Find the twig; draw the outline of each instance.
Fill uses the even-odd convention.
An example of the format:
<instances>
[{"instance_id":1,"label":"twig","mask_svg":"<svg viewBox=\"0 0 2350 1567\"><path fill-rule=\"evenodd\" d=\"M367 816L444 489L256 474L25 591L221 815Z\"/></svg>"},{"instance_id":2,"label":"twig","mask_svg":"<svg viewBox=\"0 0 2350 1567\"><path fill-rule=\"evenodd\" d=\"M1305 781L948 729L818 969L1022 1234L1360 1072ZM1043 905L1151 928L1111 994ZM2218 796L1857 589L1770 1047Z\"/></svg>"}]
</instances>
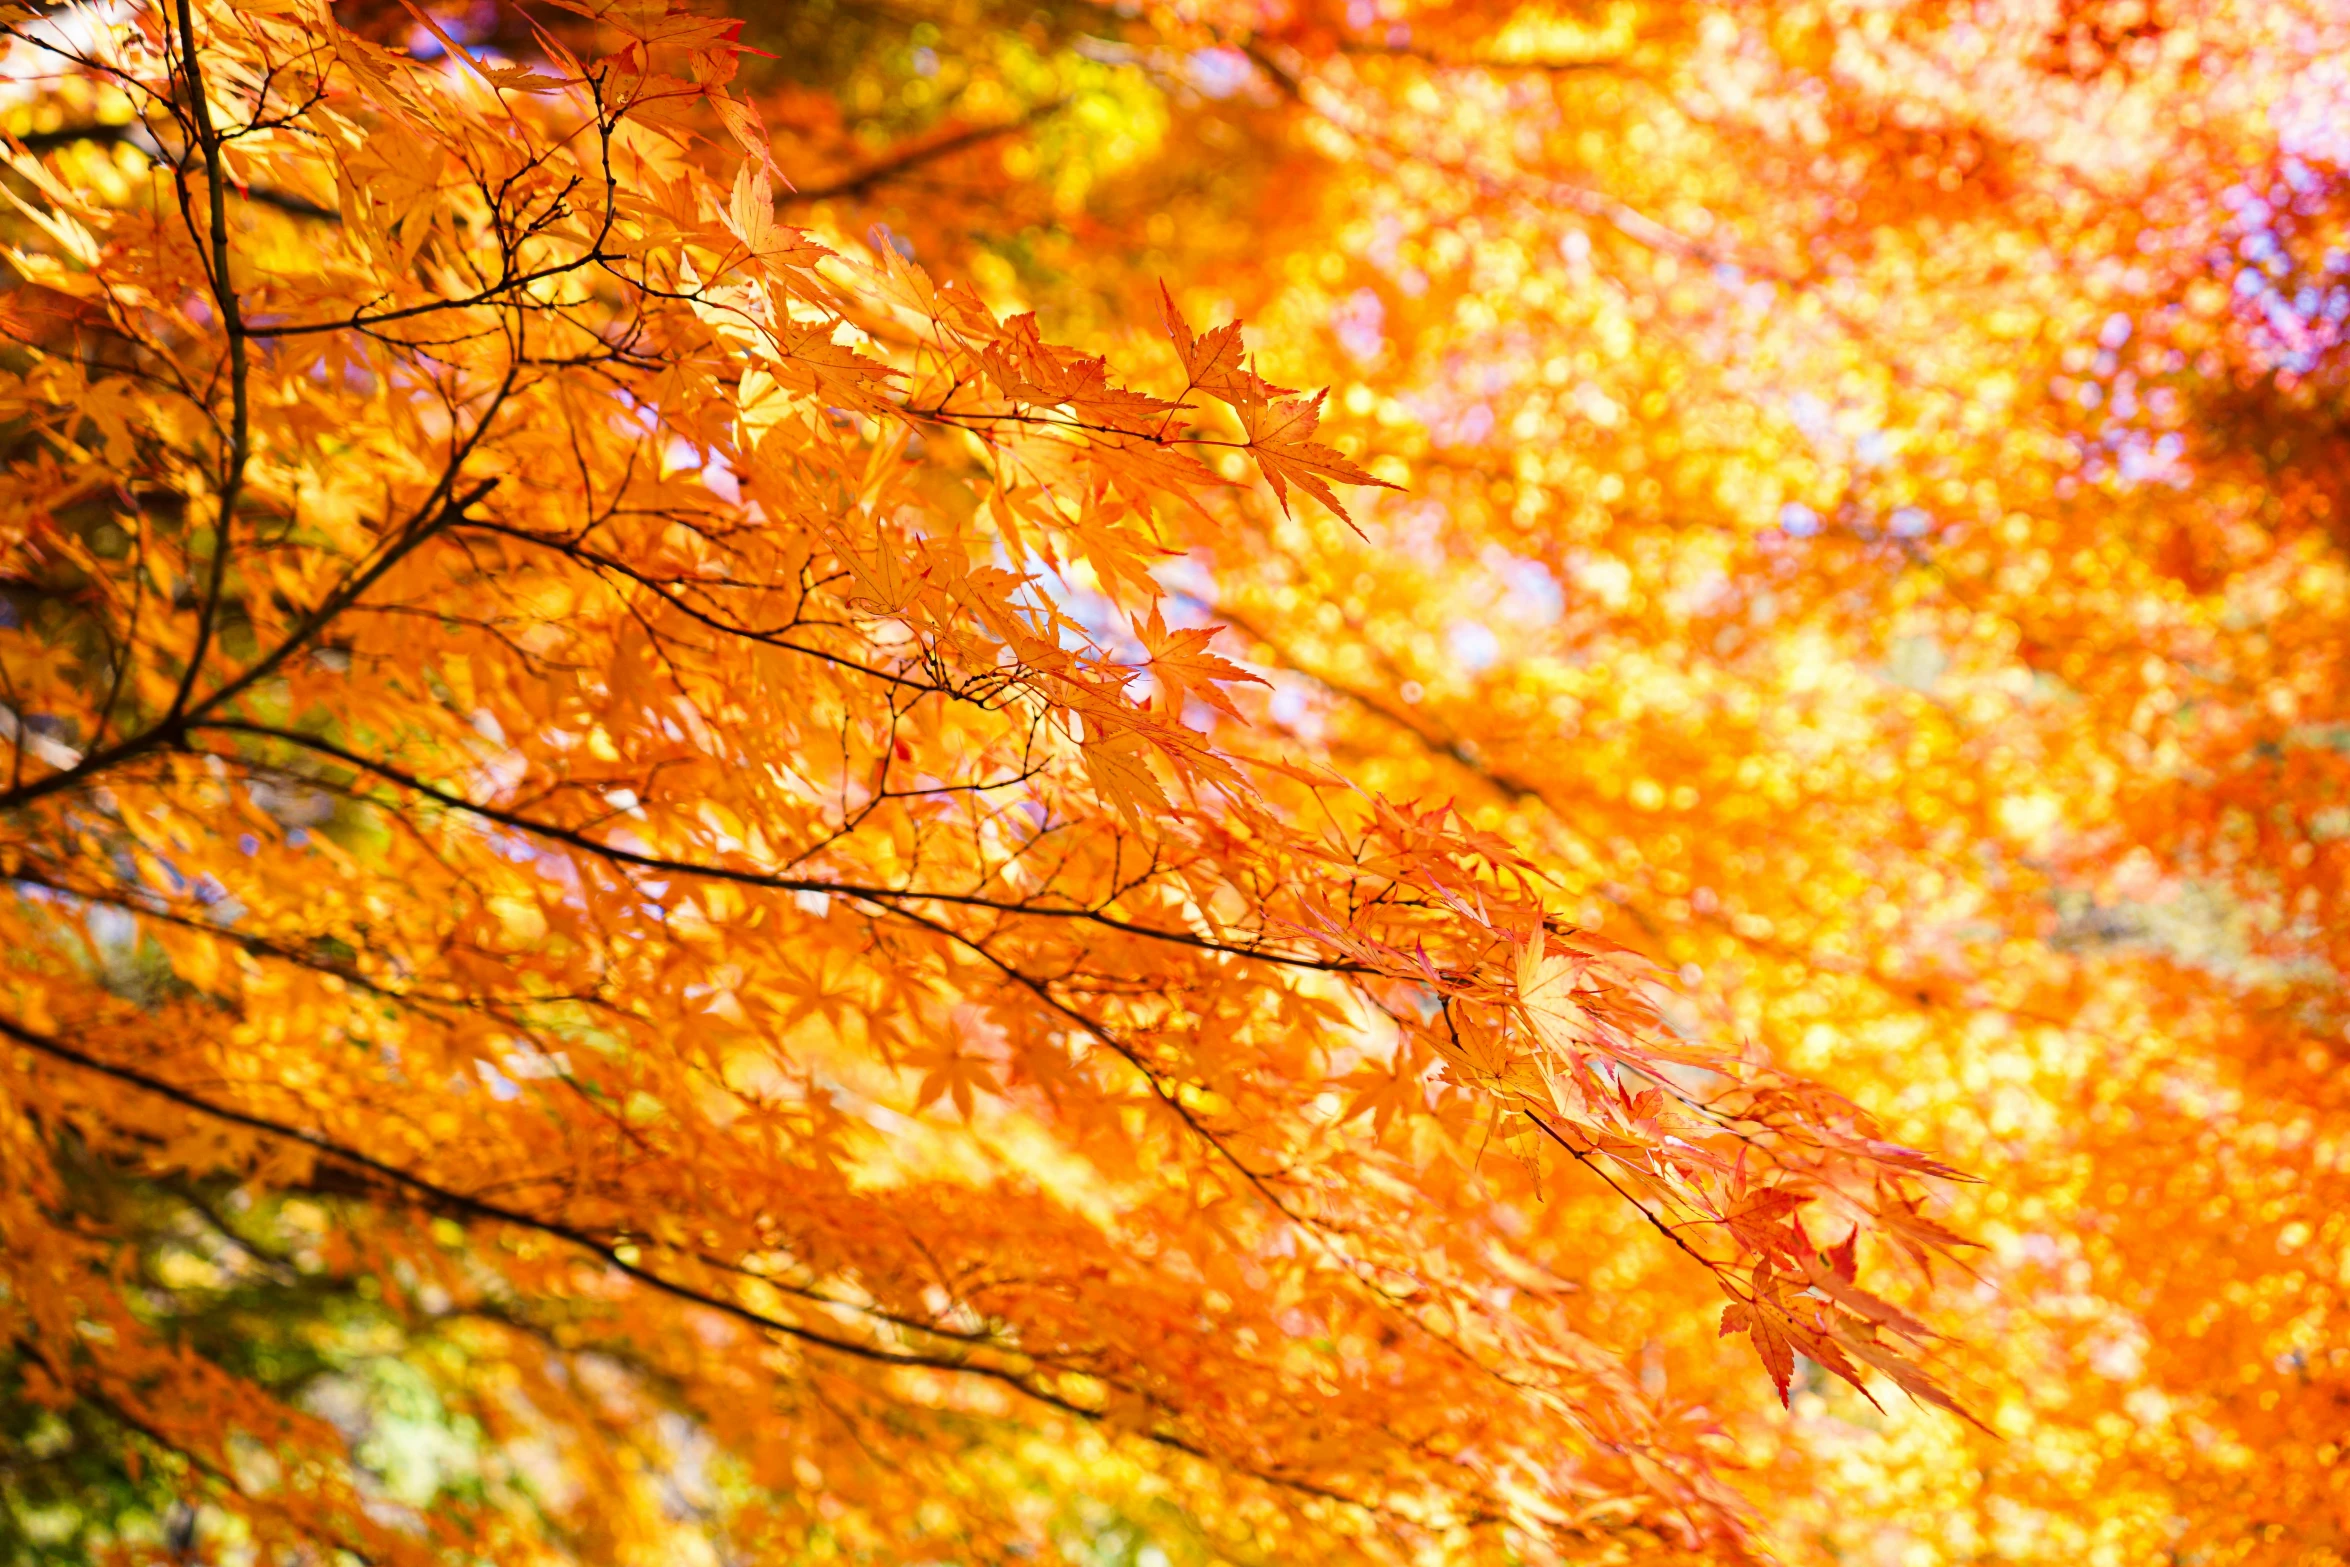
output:
<instances>
[{"instance_id":1,"label":"twig","mask_svg":"<svg viewBox=\"0 0 2350 1567\"><path fill-rule=\"evenodd\" d=\"M940 139L904 148L857 173L823 185L783 193L777 200L778 208L858 196L913 169L959 152L1018 132L1064 108L1070 100L1063 98L1036 105L1015 119L992 126L972 127Z\"/></svg>"}]
</instances>

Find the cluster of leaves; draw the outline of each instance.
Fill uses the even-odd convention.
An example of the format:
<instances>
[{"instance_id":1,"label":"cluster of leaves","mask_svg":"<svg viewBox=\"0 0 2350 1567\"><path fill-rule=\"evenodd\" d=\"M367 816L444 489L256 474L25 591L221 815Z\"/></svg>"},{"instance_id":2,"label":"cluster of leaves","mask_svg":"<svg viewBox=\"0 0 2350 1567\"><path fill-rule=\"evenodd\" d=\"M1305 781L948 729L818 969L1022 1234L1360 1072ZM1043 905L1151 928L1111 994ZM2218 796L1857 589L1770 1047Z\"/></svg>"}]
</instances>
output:
<instances>
[{"instance_id":1,"label":"cluster of leaves","mask_svg":"<svg viewBox=\"0 0 2350 1567\"><path fill-rule=\"evenodd\" d=\"M1204 625L1170 624L1156 568L1186 547L1274 535L1373 475L1321 432L1324 404L1260 377L1232 324L1200 333L1162 296L1179 375L1157 396L881 245L867 263L779 219L770 141L736 81L735 26L658 3L604 6L532 32L535 64L474 55L433 17L428 60L343 28L322 4L176 4L10 21L38 127L10 144L5 627L0 628L5 734L0 1273L24 1398L50 1411L102 1408L210 1537L392 1561L652 1553L685 1528L739 1552L1084 1556L1039 1495L1114 1483L1176 1509L1199 1552L1238 1560L1417 1552L1548 1558L1633 1545L1736 1553L1748 1528L1706 1409L1650 1387L1605 1329L1614 1302L1561 1275L1545 1184L1584 1171L1752 1336L1783 1398L1795 1359L1951 1404L1917 1359L1928 1326L1858 1280L1865 1238L1921 1266L1956 1240L1923 1206L1941 1167L1844 1098L1661 1014L1671 990L1508 835L1234 736L1248 681ZM157 1224L86 1197L82 1166L154 1193L219 1190L302 1225L214 1230L323 1345L359 1331L303 1302L360 1294L396 1339L461 1321L468 1413L501 1456L426 1508L335 1418L330 1380L255 1375L130 1277Z\"/></svg>"}]
</instances>

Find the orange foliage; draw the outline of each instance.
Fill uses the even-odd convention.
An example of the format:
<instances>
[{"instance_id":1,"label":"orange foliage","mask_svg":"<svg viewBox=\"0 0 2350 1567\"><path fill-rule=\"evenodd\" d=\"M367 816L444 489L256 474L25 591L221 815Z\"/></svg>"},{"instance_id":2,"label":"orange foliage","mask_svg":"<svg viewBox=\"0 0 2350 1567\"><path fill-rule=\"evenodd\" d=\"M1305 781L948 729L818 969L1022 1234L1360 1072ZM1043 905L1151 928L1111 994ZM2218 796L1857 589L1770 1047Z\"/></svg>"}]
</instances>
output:
<instances>
[{"instance_id":1,"label":"orange foliage","mask_svg":"<svg viewBox=\"0 0 2350 1567\"><path fill-rule=\"evenodd\" d=\"M14 1530L95 1553L545 1559L1559 1560L1591 1556L2334 1560L2341 1552L2344 726L2343 252L2337 18L2276 5L1262 6L868 9L707 18L663 1L534 12L175 0L9 23L4 535L0 1273Z\"/></svg>"}]
</instances>

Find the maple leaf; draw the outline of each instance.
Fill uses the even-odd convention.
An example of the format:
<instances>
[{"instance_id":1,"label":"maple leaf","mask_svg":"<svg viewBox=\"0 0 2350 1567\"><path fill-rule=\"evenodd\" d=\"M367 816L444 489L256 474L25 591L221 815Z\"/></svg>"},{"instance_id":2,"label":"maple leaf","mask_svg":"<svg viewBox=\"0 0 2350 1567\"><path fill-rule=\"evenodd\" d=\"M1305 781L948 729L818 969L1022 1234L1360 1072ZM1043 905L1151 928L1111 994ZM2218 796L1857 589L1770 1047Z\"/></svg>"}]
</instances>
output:
<instances>
[{"instance_id":1,"label":"maple leaf","mask_svg":"<svg viewBox=\"0 0 2350 1567\"><path fill-rule=\"evenodd\" d=\"M725 129L745 152L763 165L770 164L773 156L770 139L757 111L750 103L729 97L722 85L712 81L706 88L708 100Z\"/></svg>"},{"instance_id":2,"label":"maple leaf","mask_svg":"<svg viewBox=\"0 0 2350 1567\"><path fill-rule=\"evenodd\" d=\"M1352 518L1330 487L1331 482L1391 489L1398 487L1374 477L1335 449L1311 439L1319 428L1320 412L1326 393L1317 393L1310 398L1281 398L1269 400L1253 395L1236 404L1248 441L1247 448L1286 512L1292 482L1352 526Z\"/></svg>"},{"instance_id":3,"label":"maple leaf","mask_svg":"<svg viewBox=\"0 0 2350 1567\"><path fill-rule=\"evenodd\" d=\"M1068 408L1074 417L1119 432L1140 433L1150 430L1171 407L1162 401L1112 384L1105 358L1070 352L1043 341L1032 312L1005 320L994 340L981 349L980 362L1005 394L1015 400Z\"/></svg>"},{"instance_id":4,"label":"maple leaf","mask_svg":"<svg viewBox=\"0 0 2350 1567\"><path fill-rule=\"evenodd\" d=\"M1207 649L1223 628L1219 625L1168 631L1157 602L1152 602L1147 619L1130 618L1129 624L1150 655L1145 667L1158 683L1165 697L1164 709L1169 715L1180 716L1188 699L1194 697L1236 720L1242 716L1222 687L1229 682L1268 683Z\"/></svg>"},{"instance_id":5,"label":"maple leaf","mask_svg":"<svg viewBox=\"0 0 2350 1567\"><path fill-rule=\"evenodd\" d=\"M1748 1334L1783 1407L1790 1404L1795 1350L1788 1337L1769 1318L1767 1314L1746 1303L1734 1302L1725 1307L1717 1336Z\"/></svg>"},{"instance_id":6,"label":"maple leaf","mask_svg":"<svg viewBox=\"0 0 2350 1567\"><path fill-rule=\"evenodd\" d=\"M1587 1043L1591 1015L1575 996L1582 968L1569 957L1549 950L1538 933L1519 947L1515 973L1516 995L1539 1039L1553 1051L1571 1058Z\"/></svg>"},{"instance_id":7,"label":"maple leaf","mask_svg":"<svg viewBox=\"0 0 2350 1567\"><path fill-rule=\"evenodd\" d=\"M567 78L551 76L524 66L483 66L482 74L492 85L505 90L538 93L555 91L573 84Z\"/></svg>"},{"instance_id":8,"label":"maple leaf","mask_svg":"<svg viewBox=\"0 0 2350 1567\"><path fill-rule=\"evenodd\" d=\"M1821 1258L1834 1274L1849 1284L1857 1277L1857 1252L1860 1231L1858 1225L1854 1225L1845 1239L1821 1253Z\"/></svg>"},{"instance_id":9,"label":"maple leaf","mask_svg":"<svg viewBox=\"0 0 2350 1567\"><path fill-rule=\"evenodd\" d=\"M1921 1340L1932 1336L1929 1330L1913 1317L1857 1285L1849 1271L1829 1253L1804 1258L1804 1274L1815 1288L1865 1321L1890 1328L1913 1340Z\"/></svg>"},{"instance_id":10,"label":"maple leaf","mask_svg":"<svg viewBox=\"0 0 2350 1567\"><path fill-rule=\"evenodd\" d=\"M1857 1357L1884 1374L1913 1399L1947 1411L1988 1435L1997 1436L1996 1432L1973 1413L1916 1364L1867 1336L1848 1332L1842 1336L1842 1341Z\"/></svg>"},{"instance_id":11,"label":"maple leaf","mask_svg":"<svg viewBox=\"0 0 2350 1567\"><path fill-rule=\"evenodd\" d=\"M903 373L836 341L834 322L787 322L767 329L762 346L767 350L767 372L779 386L837 405L875 413L891 412L895 406L888 401L888 383Z\"/></svg>"},{"instance_id":12,"label":"maple leaf","mask_svg":"<svg viewBox=\"0 0 2350 1567\"><path fill-rule=\"evenodd\" d=\"M1168 799L1148 764L1149 747L1140 734L1131 729L1098 736L1089 733L1081 747L1082 763L1097 794L1133 827L1168 808Z\"/></svg>"},{"instance_id":13,"label":"maple leaf","mask_svg":"<svg viewBox=\"0 0 2350 1567\"><path fill-rule=\"evenodd\" d=\"M755 162L745 162L738 171L730 194L726 215L727 225L754 255L763 254L775 229L773 189L766 168Z\"/></svg>"},{"instance_id":14,"label":"maple leaf","mask_svg":"<svg viewBox=\"0 0 2350 1567\"><path fill-rule=\"evenodd\" d=\"M924 1109L943 1096L950 1098L958 1113L967 1121L973 1113L975 1091L999 1095L1003 1088L984 1063L960 1054L948 1053L934 1059L926 1069L917 1094L916 1110Z\"/></svg>"},{"instance_id":15,"label":"maple leaf","mask_svg":"<svg viewBox=\"0 0 2350 1567\"><path fill-rule=\"evenodd\" d=\"M1340 1115L1344 1121L1371 1114L1375 1133L1383 1135L1398 1116L1416 1113L1425 1108L1424 1091L1419 1077L1384 1066L1367 1063L1337 1082L1337 1086L1353 1090Z\"/></svg>"},{"instance_id":16,"label":"maple leaf","mask_svg":"<svg viewBox=\"0 0 2350 1567\"><path fill-rule=\"evenodd\" d=\"M1242 323L1236 319L1196 337L1162 281L1160 285L1163 324L1186 371L1186 390L1205 390L1233 405L1287 395L1291 389L1274 387L1259 380L1243 361Z\"/></svg>"},{"instance_id":17,"label":"maple leaf","mask_svg":"<svg viewBox=\"0 0 2350 1567\"><path fill-rule=\"evenodd\" d=\"M1114 434L1096 434L1084 448L1084 461L1099 473L1106 486L1121 490L1140 507L1155 499L1172 496L1194 515L1205 520L1209 515L1197 492L1230 484L1189 452L1163 442Z\"/></svg>"}]
</instances>

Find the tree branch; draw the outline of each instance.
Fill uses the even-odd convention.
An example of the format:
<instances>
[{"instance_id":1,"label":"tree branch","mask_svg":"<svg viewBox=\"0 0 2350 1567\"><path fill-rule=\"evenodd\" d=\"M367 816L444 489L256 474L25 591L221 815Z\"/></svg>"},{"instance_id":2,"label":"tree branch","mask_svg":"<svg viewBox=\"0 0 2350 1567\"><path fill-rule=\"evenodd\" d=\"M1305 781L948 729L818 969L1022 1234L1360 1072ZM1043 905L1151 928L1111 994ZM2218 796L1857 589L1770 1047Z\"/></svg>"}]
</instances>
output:
<instances>
[{"instance_id":1,"label":"tree branch","mask_svg":"<svg viewBox=\"0 0 2350 1567\"><path fill-rule=\"evenodd\" d=\"M779 892L818 892L873 901L902 914L899 904L927 902L982 909L1011 916L1084 921L1133 936L1286 967L1350 975L1379 976L1383 971L1349 959L1328 959L1222 942L1192 933L1145 926L1117 918L1093 907L1040 905L933 889L894 888L793 877L641 853L606 843L585 833L497 807L477 803L388 764L316 736L242 720L197 718L186 725L187 730L251 735L297 746L365 771L455 811L589 853L610 863L667 875L680 875Z\"/></svg>"},{"instance_id":2,"label":"tree branch","mask_svg":"<svg viewBox=\"0 0 2350 1567\"><path fill-rule=\"evenodd\" d=\"M1090 1422L1104 1421L1108 1413L1041 1386L1028 1373L947 1356L901 1351L826 1334L666 1276L621 1256L617 1245L559 1221L544 1219L456 1190L305 1129L213 1101L137 1068L107 1061L11 1019L0 1016L0 1033L35 1053L129 1086L193 1112L299 1145L451 1215L529 1230L569 1244L650 1289L809 1346L881 1365L944 1371L987 1378L1057 1412ZM1383 1517L1387 1508L1312 1482L1267 1471L1222 1455L1173 1432L1145 1430L1136 1433L1156 1445L1264 1483Z\"/></svg>"},{"instance_id":3,"label":"tree branch","mask_svg":"<svg viewBox=\"0 0 2350 1567\"><path fill-rule=\"evenodd\" d=\"M98 123L64 126L52 130L29 132L15 139L30 152L39 154L78 144L130 146L156 167L173 167L172 160L162 154L149 126L135 121L122 123ZM239 189L244 199L296 217L338 225L343 221L340 212L302 196L264 186L253 185Z\"/></svg>"},{"instance_id":4,"label":"tree branch","mask_svg":"<svg viewBox=\"0 0 2350 1567\"><path fill-rule=\"evenodd\" d=\"M199 611L195 639L168 710L174 720L185 712L209 649L226 581L231 528L250 459L250 372L246 329L231 278L226 204L227 184L221 152L222 140L213 122L198 52L191 0L177 0L181 62L194 138L204 163L208 197L209 259L207 268L227 343L231 401L231 423L221 471L211 570ZM184 163L176 181L191 239L206 244L188 208Z\"/></svg>"},{"instance_id":5,"label":"tree branch","mask_svg":"<svg viewBox=\"0 0 2350 1567\"><path fill-rule=\"evenodd\" d=\"M876 185L884 184L920 166L1018 132L1064 108L1069 101L1065 97L1034 106L1015 119L992 126L971 127L946 137L902 148L861 171L824 185L783 193L776 201L779 208L860 196Z\"/></svg>"}]
</instances>

